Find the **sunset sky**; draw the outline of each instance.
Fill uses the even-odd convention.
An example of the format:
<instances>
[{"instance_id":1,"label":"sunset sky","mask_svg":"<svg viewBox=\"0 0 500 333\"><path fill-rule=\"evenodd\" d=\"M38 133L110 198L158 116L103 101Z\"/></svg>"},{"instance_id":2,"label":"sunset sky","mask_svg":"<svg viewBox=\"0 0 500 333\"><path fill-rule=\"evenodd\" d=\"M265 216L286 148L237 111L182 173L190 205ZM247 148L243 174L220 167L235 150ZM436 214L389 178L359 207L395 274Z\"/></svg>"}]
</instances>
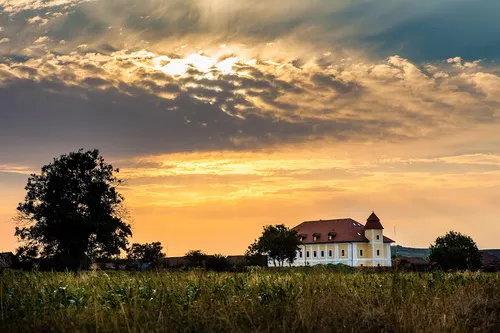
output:
<instances>
[{"instance_id":1,"label":"sunset sky","mask_svg":"<svg viewBox=\"0 0 500 333\"><path fill-rule=\"evenodd\" d=\"M363 223L374 209L385 228L385 234L405 246L426 247L439 235L451 229L470 235L481 248L500 248L500 0L242 0L0 0L0 251L13 251L17 246L12 218L23 195L28 175L61 154L83 148L98 148L108 162L121 169L120 176L127 181L122 189L131 218L135 242L161 241L169 256L183 255L188 249L201 249L209 253L242 254L266 224L283 223L292 227L305 220L350 217Z\"/></svg>"}]
</instances>

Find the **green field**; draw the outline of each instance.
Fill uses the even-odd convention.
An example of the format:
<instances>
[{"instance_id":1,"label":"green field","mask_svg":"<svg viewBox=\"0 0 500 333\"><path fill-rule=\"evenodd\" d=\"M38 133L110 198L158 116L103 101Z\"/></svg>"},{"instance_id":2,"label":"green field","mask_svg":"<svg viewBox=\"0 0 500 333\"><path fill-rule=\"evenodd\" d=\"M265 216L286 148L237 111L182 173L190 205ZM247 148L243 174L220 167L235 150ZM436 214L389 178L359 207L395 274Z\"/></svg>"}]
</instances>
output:
<instances>
[{"instance_id":1,"label":"green field","mask_svg":"<svg viewBox=\"0 0 500 333\"><path fill-rule=\"evenodd\" d=\"M0 332L265 332L500 332L500 275L483 273L404 273L340 272L325 267L284 270L258 270L246 273L209 273L200 271L184 272L146 272L142 273L116 272L52 273L28 273L9 271L1 273L1 310Z\"/></svg>"}]
</instances>

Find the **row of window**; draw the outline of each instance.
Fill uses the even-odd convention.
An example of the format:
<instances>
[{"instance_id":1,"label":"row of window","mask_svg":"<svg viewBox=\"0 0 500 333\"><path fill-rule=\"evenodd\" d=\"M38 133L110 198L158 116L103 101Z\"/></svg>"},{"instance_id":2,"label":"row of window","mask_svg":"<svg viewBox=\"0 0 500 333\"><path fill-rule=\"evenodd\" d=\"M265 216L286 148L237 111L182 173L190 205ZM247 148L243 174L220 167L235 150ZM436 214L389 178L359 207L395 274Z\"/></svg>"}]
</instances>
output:
<instances>
[{"instance_id":1,"label":"row of window","mask_svg":"<svg viewBox=\"0 0 500 333\"><path fill-rule=\"evenodd\" d=\"M319 236L317 235L313 235L313 241L316 242L319 238ZM334 235L330 234L328 236L328 240L333 240ZM377 234L376 236L376 240L380 240L380 235ZM303 241L304 239L304 238L302 235L300 238L300 241ZM361 233L358 232L357 234L361 236Z\"/></svg>"},{"instance_id":2,"label":"row of window","mask_svg":"<svg viewBox=\"0 0 500 333\"><path fill-rule=\"evenodd\" d=\"M320 257L325 257L324 252L322 249L320 252ZM332 250L329 250L328 252L328 256L330 257L334 256L332 254ZM345 257L345 250L341 250L341 257ZM361 248L359 251L359 256L362 257L363 255L363 251ZM376 256L380 256L380 251L378 248L376 251ZM306 251L306 257L309 258L310 256L310 251ZM317 256L317 251L313 251L313 257L316 258ZM299 251L299 257L302 258L303 256L303 255L302 251Z\"/></svg>"}]
</instances>

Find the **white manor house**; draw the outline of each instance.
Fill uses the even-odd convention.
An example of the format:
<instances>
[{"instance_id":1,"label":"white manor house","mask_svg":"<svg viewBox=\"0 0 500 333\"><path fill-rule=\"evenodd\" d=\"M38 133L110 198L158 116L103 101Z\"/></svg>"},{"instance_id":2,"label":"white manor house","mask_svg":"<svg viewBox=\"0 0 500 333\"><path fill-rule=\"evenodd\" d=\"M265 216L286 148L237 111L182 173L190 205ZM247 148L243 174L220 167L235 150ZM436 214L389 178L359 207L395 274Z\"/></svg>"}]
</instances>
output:
<instances>
[{"instance_id":1,"label":"white manor house","mask_svg":"<svg viewBox=\"0 0 500 333\"><path fill-rule=\"evenodd\" d=\"M394 241L383 235L383 227L379 219L374 212L368 217L366 225L364 225L350 218L328 220L310 221L304 222L293 228L298 234L302 243L292 266L301 266L323 264L344 264L350 266L380 267L385 266L391 266L391 250L390 245ZM274 266L273 260L269 260L268 265Z\"/></svg>"}]
</instances>

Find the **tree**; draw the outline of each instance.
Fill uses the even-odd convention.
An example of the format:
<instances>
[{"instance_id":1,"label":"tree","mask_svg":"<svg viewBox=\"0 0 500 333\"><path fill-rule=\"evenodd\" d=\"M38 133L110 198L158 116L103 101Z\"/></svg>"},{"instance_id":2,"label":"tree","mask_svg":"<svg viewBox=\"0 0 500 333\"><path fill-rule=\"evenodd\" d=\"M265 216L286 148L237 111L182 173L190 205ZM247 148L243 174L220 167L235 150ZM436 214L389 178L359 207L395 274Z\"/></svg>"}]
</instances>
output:
<instances>
[{"instance_id":1,"label":"tree","mask_svg":"<svg viewBox=\"0 0 500 333\"><path fill-rule=\"evenodd\" d=\"M290 265L295 261L296 253L299 249L300 242L296 230L291 230L281 223L280 225L271 225L265 226L262 235L252 244L248 248L246 255L251 257L257 255L266 255L273 261L275 266L277 261L279 266L283 266L285 260L287 260Z\"/></svg>"},{"instance_id":2,"label":"tree","mask_svg":"<svg viewBox=\"0 0 500 333\"><path fill-rule=\"evenodd\" d=\"M91 260L98 257L111 257L119 254L121 250L125 250L128 244L128 237L132 235L131 226L124 221L125 215L123 204L124 197L116 190L122 182L114 174L120 172L104 161L98 150L80 151L62 155L51 163L42 167L40 175L32 174L27 181L25 200L18 205L18 225L15 234L22 244L18 251L57 263L59 268L78 269L86 268Z\"/></svg>"},{"instance_id":3,"label":"tree","mask_svg":"<svg viewBox=\"0 0 500 333\"><path fill-rule=\"evenodd\" d=\"M185 255L185 259L190 267L204 267L206 261L208 256L203 252L200 250L189 250Z\"/></svg>"},{"instance_id":4,"label":"tree","mask_svg":"<svg viewBox=\"0 0 500 333\"><path fill-rule=\"evenodd\" d=\"M465 270L473 270L478 269L481 265L481 256L475 242L470 237L454 231L450 231L446 235L438 237L433 245L430 246L431 251L429 259L439 265L442 269Z\"/></svg>"},{"instance_id":5,"label":"tree","mask_svg":"<svg viewBox=\"0 0 500 333\"><path fill-rule=\"evenodd\" d=\"M221 254L213 254L215 255L211 255L206 258L206 269L208 270L221 272L224 271L229 271L232 267L232 266L227 257Z\"/></svg>"},{"instance_id":6,"label":"tree","mask_svg":"<svg viewBox=\"0 0 500 333\"><path fill-rule=\"evenodd\" d=\"M142 267L142 263L146 263L150 265L150 267L159 267L163 258L165 258L165 254L162 252L163 248L161 242L154 242L152 243L147 243L143 244L135 243L128 249L127 254L128 259L131 260L138 261Z\"/></svg>"}]
</instances>

